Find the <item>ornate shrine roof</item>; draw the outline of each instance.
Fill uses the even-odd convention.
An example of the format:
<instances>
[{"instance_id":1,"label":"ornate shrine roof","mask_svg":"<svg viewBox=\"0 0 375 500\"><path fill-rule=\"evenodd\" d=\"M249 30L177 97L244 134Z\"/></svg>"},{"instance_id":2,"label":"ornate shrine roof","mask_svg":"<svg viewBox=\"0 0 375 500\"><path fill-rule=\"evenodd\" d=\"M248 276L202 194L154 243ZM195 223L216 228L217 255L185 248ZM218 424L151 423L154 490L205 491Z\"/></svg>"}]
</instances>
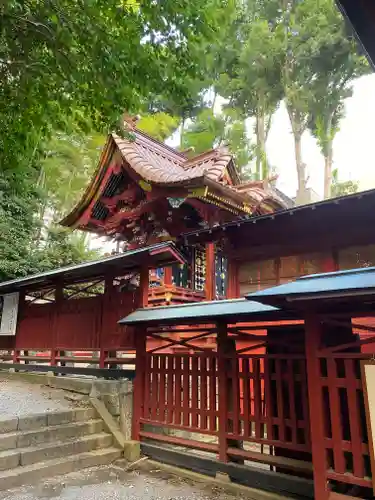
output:
<instances>
[{"instance_id":1,"label":"ornate shrine roof","mask_svg":"<svg viewBox=\"0 0 375 500\"><path fill-rule=\"evenodd\" d=\"M61 221L62 225L105 234L122 233L124 219L133 221L155 208L155 198L177 200L174 208L178 208L183 204L195 205L196 210L201 210L200 218L207 223L206 210L208 206L214 207L224 215L213 223L234 219L239 216L257 214L264 214L286 208L285 201L273 190L258 183L241 184L235 168L233 157L226 148L217 148L191 158L186 155L152 138L136 128L133 120L126 121L130 126L129 137L123 138L115 134L110 134L104 149L95 175L83 196L71 213Z\"/></svg>"}]
</instances>

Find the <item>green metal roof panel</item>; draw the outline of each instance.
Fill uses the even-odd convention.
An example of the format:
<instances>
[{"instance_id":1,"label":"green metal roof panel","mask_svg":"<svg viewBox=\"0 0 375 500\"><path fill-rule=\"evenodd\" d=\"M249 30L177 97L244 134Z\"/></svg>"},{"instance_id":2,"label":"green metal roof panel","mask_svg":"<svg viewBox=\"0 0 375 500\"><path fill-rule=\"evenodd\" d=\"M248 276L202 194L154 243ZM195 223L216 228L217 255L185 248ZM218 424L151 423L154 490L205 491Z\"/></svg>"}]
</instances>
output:
<instances>
[{"instance_id":1,"label":"green metal roof panel","mask_svg":"<svg viewBox=\"0 0 375 500\"><path fill-rule=\"evenodd\" d=\"M305 276L298 279L293 282L266 289L246 295L246 299L264 304L271 304L277 306L285 306L287 303L309 301L314 300L316 303L319 299L327 301L327 299L354 298L359 299L363 297L375 296L375 267L357 269Z\"/></svg>"},{"instance_id":2,"label":"green metal roof panel","mask_svg":"<svg viewBox=\"0 0 375 500\"><path fill-rule=\"evenodd\" d=\"M260 304L243 299L233 299L227 300L193 303L175 306L170 306L152 307L139 309L119 321L120 324L127 325L139 325L143 324L152 325L159 325L175 323L181 324L193 324L202 323L202 321L214 322L220 320L244 320L249 317L255 321L266 321L276 319L287 319L287 315L277 308Z\"/></svg>"},{"instance_id":3,"label":"green metal roof panel","mask_svg":"<svg viewBox=\"0 0 375 500\"><path fill-rule=\"evenodd\" d=\"M92 278L99 278L104 277L105 273L111 270L122 272L128 272L137 271L141 266L146 264L151 268L167 266L176 263L184 263L185 259L172 242L166 242L129 251L113 256L76 265L72 265L26 277L0 283L0 294L18 291L22 289L33 289L40 288L51 285L57 280L72 282Z\"/></svg>"}]
</instances>

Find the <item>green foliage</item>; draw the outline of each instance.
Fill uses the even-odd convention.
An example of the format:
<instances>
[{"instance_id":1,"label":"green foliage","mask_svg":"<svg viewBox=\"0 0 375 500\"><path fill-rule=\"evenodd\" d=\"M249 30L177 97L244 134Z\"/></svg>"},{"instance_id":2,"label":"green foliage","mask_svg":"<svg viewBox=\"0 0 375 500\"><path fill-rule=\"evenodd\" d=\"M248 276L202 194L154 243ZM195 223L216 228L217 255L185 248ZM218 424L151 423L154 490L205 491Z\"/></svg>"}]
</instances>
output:
<instances>
[{"instance_id":1,"label":"green foliage","mask_svg":"<svg viewBox=\"0 0 375 500\"><path fill-rule=\"evenodd\" d=\"M86 235L81 233L73 233L69 230L57 226L51 225L47 230L47 234L45 240L42 245L33 252L32 258L38 262L38 270L41 271L55 269L66 265L79 263L100 258L102 254L95 250L87 250Z\"/></svg>"},{"instance_id":2,"label":"green foliage","mask_svg":"<svg viewBox=\"0 0 375 500\"><path fill-rule=\"evenodd\" d=\"M106 132L114 128L119 129L118 119L125 109L130 112L137 111L144 106L145 99L153 100L162 95L163 99L181 103L190 95L190 81L203 79L204 71L199 48L215 35L220 15L227 3L222 0L169 0L154 2L140 0L73 2L66 0L56 0L52 2L11 0L0 4L1 31L0 36L0 175L0 279L22 275L37 269L40 264L30 254L40 233L39 217L44 213L44 207L52 202L57 212L72 203L90 167L85 159L79 160L69 142L77 130ZM79 143L76 150L84 149L83 155L86 159L89 146ZM43 197L40 188L47 187L48 195ZM45 147L51 153L43 162ZM47 144L51 137L60 144ZM60 174L56 171L62 164L63 168ZM55 147L60 151L54 155Z\"/></svg>"},{"instance_id":3,"label":"green foliage","mask_svg":"<svg viewBox=\"0 0 375 500\"><path fill-rule=\"evenodd\" d=\"M225 130L225 119L221 116L215 116L214 112L210 109L205 109L200 113L186 126L183 137L182 149L193 148L193 153L194 155L202 153L211 149L216 146L219 146L223 141Z\"/></svg>"},{"instance_id":4,"label":"green foliage","mask_svg":"<svg viewBox=\"0 0 375 500\"><path fill-rule=\"evenodd\" d=\"M39 198L39 194L29 182L29 179L20 179L16 187L14 185L10 187L0 176L0 281L25 275L37 271L37 261L33 259L31 242L33 238L36 227L34 219L34 214L38 207Z\"/></svg>"},{"instance_id":5,"label":"green foliage","mask_svg":"<svg viewBox=\"0 0 375 500\"><path fill-rule=\"evenodd\" d=\"M226 109L220 114L216 114L210 109L205 109L187 126L184 132L182 145L183 149L193 148L193 155L201 153L221 145L226 145L233 154L236 160L236 164L239 170L248 163L251 156L251 152L248 138L246 132L246 126L244 121L234 109Z\"/></svg>"},{"instance_id":6,"label":"green foliage","mask_svg":"<svg viewBox=\"0 0 375 500\"><path fill-rule=\"evenodd\" d=\"M349 181L340 181L338 174L338 169L334 169L332 173L332 180L331 193L332 197L336 197L351 194L358 192L359 187L359 183L355 181L347 180Z\"/></svg>"},{"instance_id":7,"label":"green foliage","mask_svg":"<svg viewBox=\"0 0 375 500\"><path fill-rule=\"evenodd\" d=\"M97 166L101 151L106 139L102 134L90 133L89 135L56 133L54 137L46 144L45 156L41 163L40 184L44 189L46 193L45 204L45 208L52 210L56 219L60 218L71 210L83 193L91 179Z\"/></svg>"},{"instance_id":8,"label":"green foliage","mask_svg":"<svg viewBox=\"0 0 375 500\"><path fill-rule=\"evenodd\" d=\"M179 125L180 121L180 117L172 116L162 111L152 114L143 115L137 124L137 128L138 128L158 140L163 142L174 133L177 129Z\"/></svg>"}]
</instances>

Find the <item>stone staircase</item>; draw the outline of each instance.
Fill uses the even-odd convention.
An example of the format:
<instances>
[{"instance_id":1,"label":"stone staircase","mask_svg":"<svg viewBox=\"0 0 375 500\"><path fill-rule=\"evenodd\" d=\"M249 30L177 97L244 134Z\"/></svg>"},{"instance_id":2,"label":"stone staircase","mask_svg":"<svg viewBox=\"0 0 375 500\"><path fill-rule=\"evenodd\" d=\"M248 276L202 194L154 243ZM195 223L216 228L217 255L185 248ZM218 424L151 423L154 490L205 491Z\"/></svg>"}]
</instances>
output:
<instances>
[{"instance_id":1,"label":"stone staircase","mask_svg":"<svg viewBox=\"0 0 375 500\"><path fill-rule=\"evenodd\" d=\"M108 464L121 457L121 450L113 446L112 435L104 432L102 420L97 418L95 409L76 409L39 415L33 415L5 420L0 419L0 491L31 483L45 477L51 477L75 471L89 467Z\"/></svg>"}]
</instances>

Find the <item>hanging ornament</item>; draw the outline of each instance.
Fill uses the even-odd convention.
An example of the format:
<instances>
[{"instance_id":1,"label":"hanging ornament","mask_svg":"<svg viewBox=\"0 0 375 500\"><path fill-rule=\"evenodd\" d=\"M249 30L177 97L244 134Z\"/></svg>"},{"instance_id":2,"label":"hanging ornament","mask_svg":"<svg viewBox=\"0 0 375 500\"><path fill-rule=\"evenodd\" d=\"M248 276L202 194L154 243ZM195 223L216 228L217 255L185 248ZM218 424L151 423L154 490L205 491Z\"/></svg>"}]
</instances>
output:
<instances>
[{"instance_id":1,"label":"hanging ornament","mask_svg":"<svg viewBox=\"0 0 375 500\"><path fill-rule=\"evenodd\" d=\"M187 198L172 198L168 197L167 199L169 203L172 208L178 208L183 204L186 199Z\"/></svg>"}]
</instances>

